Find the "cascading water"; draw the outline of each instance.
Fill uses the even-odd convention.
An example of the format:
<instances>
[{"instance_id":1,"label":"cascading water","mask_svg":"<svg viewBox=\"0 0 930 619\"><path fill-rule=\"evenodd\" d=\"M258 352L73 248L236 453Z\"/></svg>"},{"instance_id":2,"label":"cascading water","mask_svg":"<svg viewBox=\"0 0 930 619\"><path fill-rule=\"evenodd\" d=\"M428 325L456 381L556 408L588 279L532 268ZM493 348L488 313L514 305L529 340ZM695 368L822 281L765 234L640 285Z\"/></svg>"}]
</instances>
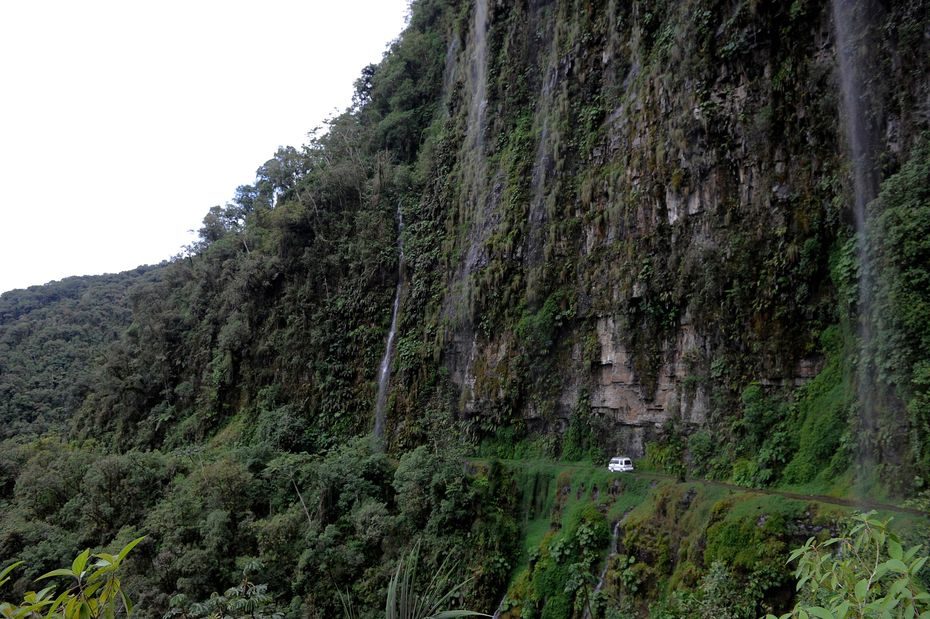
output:
<instances>
[{"instance_id":1,"label":"cascading water","mask_svg":"<svg viewBox=\"0 0 930 619\"><path fill-rule=\"evenodd\" d=\"M400 301L403 285L403 263L404 259L403 248L403 218L399 204L397 210L398 234L398 276L392 310L392 316L384 354L379 367L378 380L378 389L376 401L374 431L375 438L379 441L383 439L387 401L390 380L391 366L397 329Z\"/></svg>"},{"instance_id":2,"label":"cascading water","mask_svg":"<svg viewBox=\"0 0 930 619\"><path fill-rule=\"evenodd\" d=\"M469 110L468 128L469 147L483 159L484 133L483 128L486 108L487 68L487 44L486 40L487 20L487 0L476 0L471 35L471 46L472 52L470 77L472 92L472 98Z\"/></svg>"},{"instance_id":3,"label":"cascading water","mask_svg":"<svg viewBox=\"0 0 930 619\"><path fill-rule=\"evenodd\" d=\"M470 303L467 282L470 273L479 261L479 257L486 235L484 230L485 218L484 212L486 171L484 129L486 112L487 52L486 32L487 28L487 0L476 0L468 48L470 52L467 85L472 94L469 108L466 135L465 168L470 172L466 180L463 220L469 223L467 243L468 247L459 277L465 298L456 299L455 304L459 310Z\"/></svg>"},{"instance_id":4,"label":"cascading water","mask_svg":"<svg viewBox=\"0 0 930 619\"><path fill-rule=\"evenodd\" d=\"M458 39L453 37L447 46L447 50L444 64L442 96L444 111L448 113L447 105L452 93L455 80L457 74L455 61L458 50Z\"/></svg>"},{"instance_id":5,"label":"cascading water","mask_svg":"<svg viewBox=\"0 0 930 619\"><path fill-rule=\"evenodd\" d=\"M554 26L554 32L550 33L540 93L536 124L540 129L531 181L532 191L528 217L528 244L527 248L528 278L528 288L532 293L536 293L536 286L544 256L544 234L547 215L547 176L553 156L554 144L557 140L550 128L550 117L557 113L553 101L558 75L558 28Z\"/></svg>"},{"instance_id":6,"label":"cascading water","mask_svg":"<svg viewBox=\"0 0 930 619\"><path fill-rule=\"evenodd\" d=\"M617 543L622 522L618 520L613 526L611 538L609 552L599 576L598 582L591 595L592 597L601 591L604 585L606 579L606 575L612 559L617 555ZM590 619L591 615L590 609L590 605L586 605L583 615L583 619Z\"/></svg>"},{"instance_id":7,"label":"cascading water","mask_svg":"<svg viewBox=\"0 0 930 619\"><path fill-rule=\"evenodd\" d=\"M463 188L459 204L459 220L465 233L460 239L463 249L463 255L449 284L449 291L444 302L443 313L451 331L449 365L453 382L462 387L462 400L465 407L472 401L471 369L476 353L476 342L471 317L472 302L471 275L481 262L483 248L489 236L492 225L486 212L487 196L486 188L487 168L485 153L485 119L486 113L488 0L475 0L472 23L465 49L466 61L465 86L471 94L468 111L465 143L461 158L463 177Z\"/></svg>"},{"instance_id":8,"label":"cascading water","mask_svg":"<svg viewBox=\"0 0 930 619\"><path fill-rule=\"evenodd\" d=\"M877 195L879 181L875 163L874 134L870 120L874 113L870 108L867 71L872 57L869 47L869 20L871 13L870 0L832 0L832 12L834 24L841 93L841 116L853 171L854 211L859 261L859 291L858 324L861 347L858 368L858 398L860 410L861 437L867 441L874 437L876 422L876 385L869 361L873 344L872 266L870 262L867 235L868 219L867 206ZM859 466L867 466L872 458L872 448L860 443Z\"/></svg>"}]
</instances>

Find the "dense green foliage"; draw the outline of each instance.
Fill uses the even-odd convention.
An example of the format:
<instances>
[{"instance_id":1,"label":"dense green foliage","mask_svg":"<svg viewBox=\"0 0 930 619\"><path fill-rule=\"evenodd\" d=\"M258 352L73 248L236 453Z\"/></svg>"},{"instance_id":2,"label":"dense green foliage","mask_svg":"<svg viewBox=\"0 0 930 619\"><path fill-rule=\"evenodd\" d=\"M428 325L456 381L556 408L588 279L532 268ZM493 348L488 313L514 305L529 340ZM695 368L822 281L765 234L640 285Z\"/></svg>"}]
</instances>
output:
<instances>
[{"instance_id":1,"label":"dense green foliage","mask_svg":"<svg viewBox=\"0 0 930 619\"><path fill-rule=\"evenodd\" d=\"M8 619L32 619L43 616L65 619L112 619L118 615L131 615L134 607L128 595L123 589L120 579L120 568L133 548L141 542L143 538L136 538L114 554L102 552L92 555L88 549L79 554L71 563L70 567L55 569L37 578L36 582L46 584L54 579L64 579L65 586L59 594L54 583L39 590L25 593L20 603L0 602L0 615ZM10 565L0 571L0 587L10 580L10 574L21 566L21 561Z\"/></svg>"},{"instance_id":2,"label":"dense green foliage","mask_svg":"<svg viewBox=\"0 0 930 619\"><path fill-rule=\"evenodd\" d=\"M0 438L67 427L89 391L93 388L96 376L111 343L117 339L131 319L130 288L141 281L156 279L160 269L140 268L117 275L74 277L27 289L7 292L0 295Z\"/></svg>"},{"instance_id":3,"label":"dense green foliage","mask_svg":"<svg viewBox=\"0 0 930 619\"><path fill-rule=\"evenodd\" d=\"M882 381L895 387L906 411L898 403L893 404L884 421L885 426L901 425L907 428L909 435L905 441L895 433L881 437L877 445L885 459L900 458L903 451L910 449L908 460L914 461L925 485L930 467L930 194L930 135L925 135L901 170L884 182L879 198L873 205L874 220L871 238L876 287L874 314L878 330L873 351L875 367Z\"/></svg>"},{"instance_id":4,"label":"dense green foliage","mask_svg":"<svg viewBox=\"0 0 930 619\"><path fill-rule=\"evenodd\" d=\"M33 389L24 375L51 335L11 341L7 349L21 366L2 373L9 429L82 407L76 423L83 437L112 437L124 445L150 450L201 442L228 428L246 441L267 439L283 450L317 452L367 430L396 278L396 212L404 218L405 282L388 422L389 448L401 450L440 439L545 436L552 455L603 455L624 438L614 427L621 410L593 411L601 379L599 323L609 315L645 409L653 405L662 378L671 371L680 409L700 399L704 412L693 420L667 403L659 405L675 430L644 437L675 448L672 458L696 460L686 444L698 429L713 442L735 446L698 465L707 474L749 484L800 483L835 474L850 462L847 422L856 414L850 370L856 307L846 303L850 288L843 183L845 164L837 149L836 107L827 63L810 59L828 3L766 4L693 0L655 11L618 2L490 5L486 23L487 102L472 102L475 7L436 0L415 3L408 27L379 64L367 67L357 81L354 105L302 148L282 147L228 203L208 211L197 244L134 289L131 324L113 322L102 364L70 360L59 378L43 377ZM882 426L889 473L906 490L924 470L923 371L919 295L923 147L907 162L906 150L889 153L885 168L894 175L875 209L877 224L911 260L905 284L894 284L900 261L878 246L879 312L896 334L882 364L912 413L908 427ZM920 1L890 3L880 25L896 45L879 45L878 63L896 75L921 73ZM919 124L903 93L887 105L901 115L906 143L917 144ZM32 327L48 330L61 315L36 315ZM916 214L905 227L894 224L904 212ZM760 416L759 400L772 400L771 412ZM820 370L814 385L793 389ZM696 345L685 350L678 341L694 337ZM90 383L87 365L101 367Z\"/></svg>"},{"instance_id":5,"label":"dense green foliage","mask_svg":"<svg viewBox=\"0 0 930 619\"><path fill-rule=\"evenodd\" d=\"M3 482L0 554L25 561L12 586L20 595L34 578L66 561L72 548L125 539L142 530L148 537L136 548L123 580L134 592L141 616L159 616L177 593L191 600L208 600L212 592L240 583L244 566L258 560L263 565L248 577L270 584L275 601L289 614L305 612L313 616L332 616L341 610L335 591L347 591L362 610L382 607L394 563L413 539L421 539L421 563L431 570L448 555L466 557L455 576L470 575L464 594L483 609L491 606L518 554L515 496L508 489L508 475L498 467L467 476L456 454L440 456L420 447L394 461L372 450L366 441L356 441L320 456L285 454L265 444L220 450L108 454L92 443L78 447L50 439L35 444L3 444Z\"/></svg>"},{"instance_id":6,"label":"dense green foliage","mask_svg":"<svg viewBox=\"0 0 930 619\"><path fill-rule=\"evenodd\" d=\"M842 494L860 487L896 495L925 489L930 476L930 148L925 105L930 49L928 0L888 0L874 18L874 122L888 126L881 150L882 193L871 206L868 263L861 262L852 230L826 0L759 2L752 0L574 0L487 3L417 0L403 35L356 80L353 104L301 147L280 148L230 200L207 211L197 242L162 266L111 276L71 279L0 296L0 556L25 560L10 585L23 596L36 578L84 549L144 536L121 577L145 617L260 616L379 616L394 591L428 591L431 573L464 583L450 607L500 608L506 617L565 619L584 616L747 617L790 609L795 593L782 556L809 537L831 535L840 515L808 504L708 485L612 476L591 467L619 450L679 479L708 477L755 489L775 485ZM396 290L400 309L384 442L370 442L376 381ZM865 410L859 390L874 372L877 411ZM415 545L420 568L408 583L402 560ZM862 319L875 323L874 345L859 339ZM469 461L476 454L518 461Z\"/></svg>"},{"instance_id":7,"label":"dense green foliage","mask_svg":"<svg viewBox=\"0 0 930 619\"><path fill-rule=\"evenodd\" d=\"M920 578L921 572L929 557L919 554L924 547L917 546L904 550L900 540L888 527L889 520L878 520L870 513L857 515L845 536L828 539L820 544L814 537L790 554L790 562L797 561L798 590L802 592L803 601L791 612L782 615L781 619L796 617L803 619L817 618L830 619L885 617L930 618L930 596Z\"/></svg>"}]
</instances>

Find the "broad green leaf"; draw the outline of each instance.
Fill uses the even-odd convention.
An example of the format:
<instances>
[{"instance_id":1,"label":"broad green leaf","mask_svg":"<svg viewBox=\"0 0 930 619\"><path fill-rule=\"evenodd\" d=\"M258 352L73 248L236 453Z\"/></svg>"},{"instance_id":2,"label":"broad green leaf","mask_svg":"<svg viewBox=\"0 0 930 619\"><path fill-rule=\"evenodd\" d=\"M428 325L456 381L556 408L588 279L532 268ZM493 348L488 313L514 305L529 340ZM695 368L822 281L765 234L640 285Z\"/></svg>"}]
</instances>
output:
<instances>
[{"instance_id":1,"label":"broad green leaf","mask_svg":"<svg viewBox=\"0 0 930 619\"><path fill-rule=\"evenodd\" d=\"M809 579L809 576L803 576L798 582L796 586L796 590L799 591L802 589Z\"/></svg>"},{"instance_id":2,"label":"broad green leaf","mask_svg":"<svg viewBox=\"0 0 930 619\"><path fill-rule=\"evenodd\" d=\"M133 610L133 606L131 601L129 597L120 588L119 592L127 615L131 615Z\"/></svg>"},{"instance_id":3,"label":"broad green leaf","mask_svg":"<svg viewBox=\"0 0 930 619\"><path fill-rule=\"evenodd\" d=\"M41 576L36 579L37 581L49 578L65 576L63 577L71 577L73 578L78 576L73 571L65 568L58 568L60 569L53 570Z\"/></svg>"},{"instance_id":4,"label":"broad green leaf","mask_svg":"<svg viewBox=\"0 0 930 619\"><path fill-rule=\"evenodd\" d=\"M145 536L142 536L130 542L119 552L116 563L120 563L128 555L131 550L143 540L145 539Z\"/></svg>"},{"instance_id":5,"label":"broad green leaf","mask_svg":"<svg viewBox=\"0 0 930 619\"><path fill-rule=\"evenodd\" d=\"M889 570L902 574L907 574L908 570L907 566L904 562L899 559L890 559L884 564L887 565Z\"/></svg>"},{"instance_id":6,"label":"broad green leaf","mask_svg":"<svg viewBox=\"0 0 930 619\"><path fill-rule=\"evenodd\" d=\"M61 608L64 603L68 598L68 591L66 590L57 597L52 603L49 607L49 611L47 615L46 614L46 619L51 619Z\"/></svg>"},{"instance_id":7,"label":"broad green leaf","mask_svg":"<svg viewBox=\"0 0 930 619\"><path fill-rule=\"evenodd\" d=\"M889 557L893 559L902 560L903 556L903 549L900 543L893 539L889 539L887 543L888 549Z\"/></svg>"},{"instance_id":8,"label":"broad green leaf","mask_svg":"<svg viewBox=\"0 0 930 619\"><path fill-rule=\"evenodd\" d=\"M889 596L898 596L907 586L909 582L907 578L900 578L894 582L891 586L889 590Z\"/></svg>"},{"instance_id":9,"label":"broad green leaf","mask_svg":"<svg viewBox=\"0 0 930 619\"><path fill-rule=\"evenodd\" d=\"M89 584L84 590L84 595L87 597L93 596L100 588L104 583L101 581Z\"/></svg>"},{"instance_id":10,"label":"broad green leaf","mask_svg":"<svg viewBox=\"0 0 930 619\"><path fill-rule=\"evenodd\" d=\"M834 614L830 611L822 607L815 606L815 607L806 608L809 614L820 619L835 619Z\"/></svg>"},{"instance_id":11,"label":"broad green leaf","mask_svg":"<svg viewBox=\"0 0 930 619\"><path fill-rule=\"evenodd\" d=\"M66 605L64 611L65 616L69 619L79 617L79 602L78 598L74 597L69 597Z\"/></svg>"},{"instance_id":12,"label":"broad green leaf","mask_svg":"<svg viewBox=\"0 0 930 619\"><path fill-rule=\"evenodd\" d=\"M913 562L910 566L909 570L912 574L916 574L922 570L928 559L928 557L921 557Z\"/></svg>"},{"instance_id":13,"label":"broad green leaf","mask_svg":"<svg viewBox=\"0 0 930 619\"><path fill-rule=\"evenodd\" d=\"M37 601L41 601L45 600L53 595L54 595L54 586L49 586L35 593L34 594Z\"/></svg>"},{"instance_id":14,"label":"broad green leaf","mask_svg":"<svg viewBox=\"0 0 930 619\"><path fill-rule=\"evenodd\" d=\"M836 610L836 614L839 619L843 619L847 616L849 612L851 607L851 602L845 600L839 604Z\"/></svg>"},{"instance_id":15,"label":"broad green leaf","mask_svg":"<svg viewBox=\"0 0 930 619\"><path fill-rule=\"evenodd\" d=\"M0 572L0 585L6 582L10 573L16 568L23 565L23 561L18 561L8 566L1 571Z\"/></svg>"},{"instance_id":16,"label":"broad green leaf","mask_svg":"<svg viewBox=\"0 0 930 619\"><path fill-rule=\"evenodd\" d=\"M75 577L79 578L83 572L90 555L90 549L87 549L79 554L74 560L71 567L71 571L74 573Z\"/></svg>"},{"instance_id":17,"label":"broad green leaf","mask_svg":"<svg viewBox=\"0 0 930 619\"><path fill-rule=\"evenodd\" d=\"M862 579L857 582L854 589L854 593L857 600L862 601L868 596L869 583L867 579Z\"/></svg>"},{"instance_id":18,"label":"broad green leaf","mask_svg":"<svg viewBox=\"0 0 930 619\"><path fill-rule=\"evenodd\" d=\"M876 581L880 580L890 569L887 561L878 565L875 570L873 578Z\"/></svg>"}]
</instances>

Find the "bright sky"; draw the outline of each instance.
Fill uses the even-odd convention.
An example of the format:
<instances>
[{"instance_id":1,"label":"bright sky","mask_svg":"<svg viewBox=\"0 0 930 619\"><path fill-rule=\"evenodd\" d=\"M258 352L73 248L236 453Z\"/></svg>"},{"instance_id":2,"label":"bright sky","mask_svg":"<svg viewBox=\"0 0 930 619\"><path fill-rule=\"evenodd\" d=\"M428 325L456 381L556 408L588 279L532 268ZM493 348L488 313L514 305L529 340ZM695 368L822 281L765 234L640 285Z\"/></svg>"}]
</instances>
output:
<instances>
[{"instance_id":1,"label":"bright sky","mask_svg":"<svg viewBox=\"0 0 930 619\"><path fill-rule=\"evenodd\" d=\"M229 201L238 185L252 183L256 169L280 146L305 144L307 133L350 103L354 81L366 64L379 61L387 45L403 28L409 0L157 0L27 0L0 3L0 292L73 275L116 272L169 258L190 241L209 207Z\"/></svg>"}]
</instances>

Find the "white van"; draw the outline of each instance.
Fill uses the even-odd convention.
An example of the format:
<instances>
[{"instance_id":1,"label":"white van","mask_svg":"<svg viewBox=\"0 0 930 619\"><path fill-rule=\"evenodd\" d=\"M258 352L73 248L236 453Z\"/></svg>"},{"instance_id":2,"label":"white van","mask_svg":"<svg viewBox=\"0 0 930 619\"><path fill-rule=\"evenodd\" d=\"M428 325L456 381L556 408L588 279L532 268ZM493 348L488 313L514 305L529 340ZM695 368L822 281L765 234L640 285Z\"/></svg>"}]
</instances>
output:
<instances>
[{"instance_id":1,"label":"white van","mask_svg":"<svg viewBox=\"0 0 930 619\"><path fill-rule=\"evenodd\" d=\"M619 456L611 459L608 465L608 470L612 472L631 472L635 469L631 459L627 457Z\"/></svg>"}]
</instances>

